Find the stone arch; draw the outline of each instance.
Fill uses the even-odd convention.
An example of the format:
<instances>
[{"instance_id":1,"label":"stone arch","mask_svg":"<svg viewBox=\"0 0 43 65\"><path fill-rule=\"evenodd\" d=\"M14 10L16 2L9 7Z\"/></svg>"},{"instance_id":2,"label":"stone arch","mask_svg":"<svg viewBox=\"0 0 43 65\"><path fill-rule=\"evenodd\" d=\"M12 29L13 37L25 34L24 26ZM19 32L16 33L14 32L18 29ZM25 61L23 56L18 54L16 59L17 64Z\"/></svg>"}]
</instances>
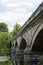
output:
<instances>
[{"instance_id":1,"label":"stone arch","mask_svg":"<svg viewBox=\"0 0 43 65\"><path fill-rule=\"evenodd\" d=\"M25 39L23 38L22 38L19 49L20 49L22 54L21 57L22 59L20 61L20 65L24 65L24 51L27 45L27 43Z\"/></svg>"},{"instance_id":2,"label":"stone arch","mask_svg":"<svg viewBox=\"0 0 43 65\"><path fill-rule=\"evenodd\" d=\"M16 58L15 54L16 56L16 50L18 46L18 44L17 39L14 44L14 64L17 65Z\"/></svg>"},{"instance_id":3,"label":"stone arch","mask_svg":"<svg viewBox=\"0 0 43 65\"><path fill-rule=\"evenodd\" d=\"M25 50L24 49L26 48L27 44L26 40L23 38L22 38L19 49Z\"/></svg>"},{"instance_id":4,"label":"stone arch","mask_svg":"<svg viewBox=\"0 0 43 65\"><path fill-rule=\"evenodd\" d=\"M13 48L14 45L14 41L11 42Z\"/></svg>"},{"instance_id":5,"label":"stone arch","mask_svg":"<svg viewBox=\"0 0 43 65\"><path fill-rule=\"evenodd\" d=\"M18 44L16 40L15 45L15 50L18 46Z\"/></svg>"},{"instance_id":6,"label":"stone arch","mask_svg":"<svg viewBox=\"0 0 43 65\"><path fill-rule=\"evenodd\" d=\"M41 34L43 31L43 24L41 24L37 29L35 33L34 38L32 40L31 49L29 50L32 50L33 46L34 45L36 40L39 35L41 36ZM38 42L37 41L37 43L38 43Z\"/></svg>"},{"instance_id":7,"label":"stone arch","mask_svg":"<svg viewBox=\"0 0 43 65\"><path fill-rule=\"evenodd\" d=\"M22 36L21 36L16 39L16 40L18 44L18 50L22 39Z\"/></svg>"},{"instance_id":8,"label":"stone arch","mask_svg":"<svg viewBox=\"0 0 43 65\"><path fill-rule=\"evenodd\" d=\"M24 34L23 37L25 40L27 44L28 47L28 43L29 43L26 36Z\"/></svg>"}]
</instances>

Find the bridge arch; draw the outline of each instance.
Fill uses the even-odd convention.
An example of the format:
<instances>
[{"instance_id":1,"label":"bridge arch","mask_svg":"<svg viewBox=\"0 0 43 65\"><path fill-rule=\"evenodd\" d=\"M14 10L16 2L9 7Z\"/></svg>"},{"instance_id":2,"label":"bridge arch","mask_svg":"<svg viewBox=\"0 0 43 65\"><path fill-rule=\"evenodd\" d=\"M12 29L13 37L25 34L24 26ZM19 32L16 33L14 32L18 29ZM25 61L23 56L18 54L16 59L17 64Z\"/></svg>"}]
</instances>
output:
<instances>
[{"instance_id":1,"label":"bridge arch","mask_svg":"<svg viewBox=\"0 0 43 65\"><path fill-rule=\"evenodd\" d=\"M18 42L16 40L15 45L15 50L18 46Z\"/></svg>"},{"instance_id":2,"label":"bridge arch","mask_svg":"<svg viewBox=\"0 0 43 65\"><path fill-rule=\"evenodd\" d=\"M26 40L23 38L22 38L19 49L25 50L24 49L26 48L27 44Z\"/></svg>"},{"instance_id":3,"label":"bridge arch","mask_svg":"<svg viewBox=\"0 0 43 65\"><path fill-rule=\"evenodd\" d=\"M24 65L24 51L27 45L27 43L25 39L23 38L22 38L19 49L22 51L22 59L20 61L20 65Z\"/></svg>"},{"instance_id":4,"label":"bridge arch","mask_svg":"<svg viewBox=\"0 0 43 65\"><path fill-rule=\"evenodd\" d=\"M32 41L31 48L31 50L35 51L41 51L41 46L43 46L42 42L43 44L43 24L41 24L38 28L36 32ZM40 43L41 43L41 44L40 45ZM43 50L43 47L42 48ZM37 50L37 49L38 49L39 50Z\"/></svg>"}]
</instances>

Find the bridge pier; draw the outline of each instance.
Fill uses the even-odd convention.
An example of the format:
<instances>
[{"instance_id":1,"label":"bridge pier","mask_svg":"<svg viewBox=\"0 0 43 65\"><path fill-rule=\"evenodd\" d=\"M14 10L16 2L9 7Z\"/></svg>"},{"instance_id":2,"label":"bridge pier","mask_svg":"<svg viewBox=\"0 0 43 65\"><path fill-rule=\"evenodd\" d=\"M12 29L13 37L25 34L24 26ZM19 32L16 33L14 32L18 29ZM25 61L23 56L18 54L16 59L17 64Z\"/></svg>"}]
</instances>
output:
<instances>
[{"instance_id":1,"label":"bridge pier","mask_svg":"<svg viewBox=\"0 0 43 65\"><path fill-rule=\"evenodd\" d=\"M16 55L15 53L16 57L15 55L15 61L14 65L35 65L33 64L38 65L38 63L40 55L33 52L30 54L26 54L22 51L24 50L20 50L16 51ZM41 57L43 55L42 53ZM40 52L40 54L41 54L41 53ZM27 59L27 57L28 57L28 58Z\"/></svg>"}]
</instances>

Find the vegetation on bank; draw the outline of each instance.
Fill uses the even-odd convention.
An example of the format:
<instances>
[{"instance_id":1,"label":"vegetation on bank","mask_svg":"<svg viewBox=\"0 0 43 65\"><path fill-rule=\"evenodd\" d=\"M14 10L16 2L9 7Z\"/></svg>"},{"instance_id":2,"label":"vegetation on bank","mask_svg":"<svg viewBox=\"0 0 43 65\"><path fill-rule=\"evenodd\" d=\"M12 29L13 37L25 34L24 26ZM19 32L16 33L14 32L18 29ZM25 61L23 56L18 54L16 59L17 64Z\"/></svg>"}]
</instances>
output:
<instances>
[{"instance_id":1,"label":"vegetation on bank","mask_svg":"<svg viewBox=\"0 0 43 65\"><path fill-rule=\"evenodd\" d=\"M39 60L38 65L43 65L43 58L42 54L39 58Z\"/></svg>"},{"instance_id":2,"label":"vegetation on bank","mask_svg":"<svg viewBox=\"0 0 43 65\"><path fill-rule=\"evenodd\" d=\"M12 37L9 33L5 32L0 32L0 55L4 56L2 55L8 55L9 51L9 47L8 46L10 42L10 41L12 38Z\"/></svg>"},{"instance_id":3,"label":"vegetation on bank","mask_svg":"<svg viewBox=\"0 0 43 65\"><path fill-rule=\"evenodd\" d=\"M17 30L18 32L21 27L19 24L16 24L14 27L12 32L9 32L8 27L9 26L5 23L0 23L0 56L9 56L10 52L10 43L12 39L17 32ZM10 59L9 61L5 62L0 62L0 65L13 65Z\"/></svg>"},{"instance_id":4,"label":"vegetation on bank","mask_svg":"<svg viewBox=\"0 0 43 65\"><path fill-rule=\"evenodd\" d=\"M11 60L4 62L0 62L0 65L13 65L13 62L12 64Z\"/></svg>"},{"instance_id":5,"label":"vegetation on bank","mask_svg":"<svg viewBox=\"0 0 43 65\"><path fill-rule=\"evenodd\" d=\"M5 55L3 56L11 54L10 53L10 49L9 51L10 47L10 42L16 33L18 31L20 31L18 30L22 27L18 24L17 23L14 27L12 32L9 32L8 27L9 26L5 23L0 23L0 56L1 56Z\"/></svg>"}]
</instances>

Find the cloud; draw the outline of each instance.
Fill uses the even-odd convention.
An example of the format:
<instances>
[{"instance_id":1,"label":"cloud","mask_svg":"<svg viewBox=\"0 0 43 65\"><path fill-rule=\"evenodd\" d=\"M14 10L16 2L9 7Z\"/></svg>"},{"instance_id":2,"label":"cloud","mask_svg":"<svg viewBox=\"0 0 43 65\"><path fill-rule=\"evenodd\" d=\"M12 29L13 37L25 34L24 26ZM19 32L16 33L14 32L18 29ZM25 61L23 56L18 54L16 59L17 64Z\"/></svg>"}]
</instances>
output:
<instances>
[{"instance_id":1,"label":"cloud","mask_svg":"<svg viewBox=\"0 0 43 65\"><path fill-rule=\"evenodd\" d=\"M13 27L16 23L16 22L22 25L24 24L26 20L30 17L33 12L43 0L0 0L0 22L4 22L8 24L8 27L10 31L12 31Z\"/></svg>"},{"instance_id":2,"label":"cloud","mask_svg":"<svg viewBox=\"0 0 43 65\"><path fill-rule=\"evenodd\" d=\"M8 3L7 2L6 7L11 7L12 8L13 7L14 8L19 6L19 3Z\"/></svg>"},{"instance_id":3,"label":"cloud","mask_svg":"<svg viewBox=\"0 0 43 65\"><path fill-rule=\"evenodd\" d=\"M33 4L29 2L24 2L20 3L8 3L7 2L6 7L12 7L10 8L14 7L13 8L19 7L25 5L26 6L33 7Z\"/></svg>"},{"instance_id":4,"label":"cloud","mask_svg":"<svg viewBox=\"0 0 43 65\"><path fill-rule=\"evenodd\" d=\"M8 24L10 26L8 27L10 31L14 28L13 27L16 23L17 22L19 24L23 25L25 23L26 19L29 19L27 18L31 15L30 11L28 14L16 13L8 12L4 12L6 13L1 14L3 13L0 13L1 18L0 16L0 22L4 22Z\"/></svg>"}]
</instances>

